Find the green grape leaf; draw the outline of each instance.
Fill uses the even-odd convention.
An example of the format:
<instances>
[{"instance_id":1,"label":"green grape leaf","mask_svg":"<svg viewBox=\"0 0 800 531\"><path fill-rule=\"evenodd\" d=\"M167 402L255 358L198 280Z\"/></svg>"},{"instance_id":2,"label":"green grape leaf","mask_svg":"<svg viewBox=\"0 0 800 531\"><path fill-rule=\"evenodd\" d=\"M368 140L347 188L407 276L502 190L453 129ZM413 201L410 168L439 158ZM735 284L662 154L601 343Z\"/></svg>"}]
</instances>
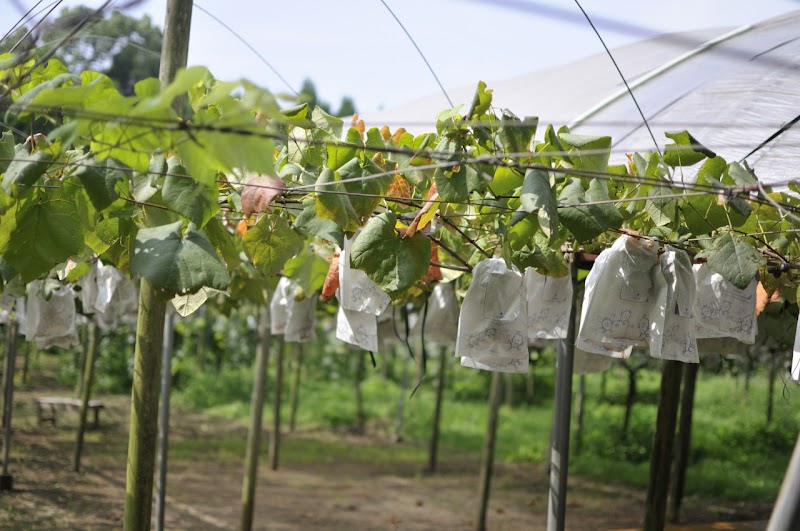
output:
<instances>
[{"instance_id":1,"label":"green grape leaf","mask_svg":"<svg viewBox=\"0 0 800 531\"><path fill-rule=\"evenodd\" d=\"M5 116L6 122L11 119L24 120L31 114L29 108L39 94L60 87L66 83L75 84L80 83L80 76L68 73L61 73L53 78L45 81L32 88L20 96L9 106Z\"/></svg>"},{"instance_id":2,"label":"green grape leaf","mask_svg":"<svg viewBox=\"0 0 800 531\"><path fill-rule=\"evenodd\" d=\"M470 187L468 181L468 177L469 171L475 171L462 164L448 168L437 168L434 173L434 178L439 195L442 200L446 202L465 202L469 199Z\"/></svg>"},{"instance_id":3,"label":"green grape leaf","mask_svg":"<svg viewBox=\"0 0 800 531\"><path fill-rule=\"evenodd\" d=\"M559 216L555 194L551 188L547 172L539 169L530 169L525 173L520 200L522 208L527 212L537 212L539 224L546 235L553 238L557 232Z\"/></svg>"},{"instance_id":4,"label":"green grape leaf","mask_svg":"<svg viewBox=\"0 0 800 531\"><path fill-rule=\"evenodd\" d=\"M0 174L5 173L11 162L15 157L15 147L13 134L9 132L3 132L0 136Z\"/></svg>"},{"instance_id":5,"label":"green grape leaf","mask_svg":"<svg viewBox=\"0 0 800 531\"><path fill-rule=\"evenodd\" d=\"M608 207L616 211L613 205L592 205L572 206L568 205L579 205L593 201L587 197L580 180L576 178L570 178L561 191L559 200L564 207L559 208L559 217L561 224L569 230L579 242L588 241L603 233L619 221L613 215ZM600 191L601 200L608 199L607 189L604 196ZM616 212L620 222L621 224L621 215Z\"/></svg>"},{"instance_id":6,"label":"green grape leaf","mask_svg":"<svg viewBox=\"0 0 800 531\"><path fill-rule=\"evenodd\" d=\"M677 202L675 198L662 199L658 199L659 196L670 195L675 193L667 187L663 186L655 186L648 191L648 197L653 198L646 201L645 208L651 219L658 228L670 224L675 220L676 212L676 206Z\"/></svg>"},{"instance_id":7,"label":"green grape leaf","mask_svg":"<svg viewBox=\"0 0 800 531\"><path fill-rule=\"evenodd\" d=\"M168 172L162 190L162 200L167 207L183 216L199 228L203 227L219 211L218 192L216 185L208 186L197 181L189 174L184 166L179 163L172 157L168 163Z\"/></svg>"},{"instance_id":8,"label":"green grape leaf","mask_svg":"<svg viewBox=\"0 0 800 531\"><path fill-rule=\"evenodd\" d=\"M491 185L493 192L498 196L508 195L523 184L524 177L519 170L505 166L498 166L495 171Z\"/></svg>"},{"instance_id":9,"label":"green grape leaf","mask_svg":"<svg viewBox=\"0 0 800 531\"><path fill-rule=\"evenodd\" d=\"M569 267L562 253L549 247L547 238L540 234L536 234L530 242L521 248L512 252L511 261L515 265L522 271L529 267L534 268L539 274L555 277L562 277L569 274Z\"/></svg>"},{"instance_id":10,"label":"green grape leaf","mask_svg":"<svg viewBox=\"0 0 800 531\"><path fill-rule=\"evenodd\" d=\"M203 229L210 242L223 258L229 270L233 271L241 264L241 260L231 235L218 218L212 217L206 224Z\"/></svg>"},{"instance_id":11,"label":"green grape leaf","mask_svg":"<svg viewBox=\"0 0 800 531\"><path fill-rule=\"evenodd\" d=\"M332 243L336 244L341 248L344 244L344 234L341 228L332 220L321 218L317 216L315 203L312 199L309 205L306 205L303 210L296 218L294 222L294 228L305 235L315 236Z\"/></svg>"},{"instance_id":12,"label":"green grape leaf","mask_svg":"<svg viewBox=\"0 0 800 531\"><path fill-rule=\"evenodd\" d=\"M95 209L99 211L104 210L120 197L120 188L127 185L127 170L113 159L108 158L101 162L92 158L79 165L73 175L78 179L88 195Z\"/></svg>"},{"instance_id":13,"label":"green grape leaf","mask_svg":"<svg viewBox=\"0 0 800 531\"><path fill-rule=\"evenodd\" d=\"M605 172L607 168L610 155L611 145L611 137L607 136L594 136L578 135L570 133L559 133L558 136L562 143L572 149L569 150L570 160L574 168L576 169L600 172Z\"/></svg>"},{"instance_id":14,"label":"green grape leaf","mask_svg":"<svg viewBox=\"0 0 800 531\"><path fill-rule=\"evenodd\" d=\"M403 238L395 231L396 217L391 211L372 218L354 240L350 253L350 265L365 272L369 278L390 295L405 291L426 275L430 262L431 244L428 238L418 233L411 237Z\"/></svg>"},{"instance_id":15,"label":"green grape leaf","mask_svg":"<svg viewBox=\"0 0 800 531\"><path fill-rule=\"evenodd\" d=\"M338 175L328 168L324 168L317 180L316 195L316 214L319 218L332 220L346 232L352 232L358 229L360 225L358 216L347 194L347 190L339 181ZM337 184L328 185L328 183L333 183Z\"/></svg>"},{"instance_id":16,"label":"green grape leaf","mask_svg":"<svg viewBox=\"0 0 800 531\"><path fill-rule=\"evenodd\" d=\"M538 117L526 117L521 121L514 115L508 111L503 111L500 126L499 135L502 142L505 153L519 153L532 152L534 140L538 125Z\"/></svg>"},{"instance_id":17,"label":"green grape leaf","mask_svg":"<svg viewBox=\"0 0 800 531\"><path fill-rule=\"evenodd\" d=\"M289 277L300 286L308 296L321 290L328 272L330 264L306 246L300 254L293 258L287 261L283 269L284 274Z\"/></svg>"},{"instance_id":18,"label":"green grape leaf","mask_svg":"<svg viewBox=\"0 0 800 531\"><path fill-rule=\"evenodd\" d=\"M666 164L672 167L681 166L691 166L706 158L713 158L717 155L712 151L706 148L686 130L674 132L664 132L666 136L675 142L666 145L663 159Z\"/></svg>"},{"instance_id":19,"label":"green grape leaf","mask_svg":"<svg viewBox=\"0 0 800 531\"><path fill-rule=\"evenodd\" d=\"M2 182L2 188L6 193L11 193L15 186L20 185L26 186L35 183L47 170L54 156L48 151L44 150L30 153L26 144L21 144L15 147L14 159L7 168Z\"/></svg>"},{"instance_id":20,"label":"green grape leaf","mask_svg":"<svg viewBox=\"0 0 800 531\"><path fill-rule=\"evenodd\" d=\"M278 215L263 215L257 223L249 229L243 239L243 245L245 252L252 262L254 266L266 276L270 276L279 273L287 261L299 253L303 247L303 237L292 229L286 220Z\"/></svg>"},{"instance_id":21,"label":"green grape leaf","mask_svg":"<svg viewBox=\"0 0 800 531\"><path fill-rule=\"evenodd\" d=\"M469 108L465 115L469 119L485 114L490 108L492 100L492 89L487 90L486 82L479 81L471 103Z\"/></svg>"},{"instance_id":22,"label":"green grape leaf","mask_svg":"<svg viewBox=\"0 0 800 531\"><path fill-rule=\"evenodd\" d=\"M149 169L148 173L133 172L131 179L132 190L134 199L139 202L148 202L159 190L158 183L163 183L164 177L167 171L167 166L166 157L162 154L156 154L151 159L149 165Z\"/></svg>"},{"instance_id":23,"label":"green grape leaf","mask_svg":"<svg viewBox=\"0 0 800 531\"><path fill-rule=\"evenodd\" d=\"M210 297L222 292L212 288L204 287L196 292L182 295L176 295L171 301L177 313L183 317L190 315L200 308L208 299Z\"/></svg>"},{"instance_id":24,"label":"green grape leaf","mask_svg":"<svg viewBox=\"0 0 800 531\"><path fill-rule=\"evenodd\" d=\"M327 146L327 166L334 171L339 170L345 164L352 160L356 155L359 149L357 145L363 145L360 132L356 128L352 127L347 130L346 144L338 142L330 142Z\"/></svg>"},{"instance_id":25,"label":"green grape leaf","mask_svg":"<svg viewBox=\"0 0 800 531\"><path fill-rule=\"evenodd\" d=\"M167 225L140 229L135 236L134 253L130 262L130 269L132 274L141 276L166 297L195 293L205 286L220 290L227 289L229 277L224 265L207 238L201 233L196 231L191 224L185 234L181 233L182 222L178 221Z\"/></svg>"},{"instance_id":26,"label":"green grape leaf","mask_svg":"<svg viewBox=\"0 0 800 531\"><path fill-rule=\"evenodd\" d=\"M25 282L29 282L45 274L54 266L72 256L81 254L84 250L84 241L82 224L74 203L61 199L54 199L46 201L26 201L17 208L8 210L0 219L0 255L15 269L19 272Z\"/></svg>"},{"instance_id":27,"label":"green grape leaf","mask_svg":"<svg viewBox=\"0 0 800 531\"><path fill-rule=\"evenodd\" d=\"M337 173L341 179L346 190L352 194L349 199L360 225L364 224L382 200L381 196L385 195L391 182L392 176L386 176L371 178L372 175L383 173L383 170L379 167L369 158L360 159L355 157L342 166ZM347 182L351 178L367 177L367 180Z\"/></svg>"},{"instance_id":28,"label":"green grape leaf","mask_svg":"<svg viewBox=\"0 0 800 531\"><path fill-rule=\"evenodd\" d=\"M531 242L534 236L539 230L538 217L533 214L529 214L522 212L516 212L514 220L520 214L526 214L514 223L508 228L507 235L510 246L514 250L522 249Z\"/></svg>"},{"instance_id":29,"label":"green grape leaf","mask_svg":"<svg viewBox=\"0 0 800 531\"><path fill-rule=\"evenodd\" d=\"M706 258L708 267L721 275L739 289L745 289L754 278L760 267L766 265L766 260L756 248L745 240L730 233L726 233L714 240L712 246L698 254L698 258Z\"/></svg>"}]
</instances>

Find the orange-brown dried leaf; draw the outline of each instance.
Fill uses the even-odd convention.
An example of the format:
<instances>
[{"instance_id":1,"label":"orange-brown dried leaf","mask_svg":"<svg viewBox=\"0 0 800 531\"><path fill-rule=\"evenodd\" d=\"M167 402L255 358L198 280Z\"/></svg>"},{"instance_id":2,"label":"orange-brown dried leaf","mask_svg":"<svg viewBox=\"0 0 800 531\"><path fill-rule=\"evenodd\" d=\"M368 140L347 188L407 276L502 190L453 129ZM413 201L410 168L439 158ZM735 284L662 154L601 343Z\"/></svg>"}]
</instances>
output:
<instances>
[{"instance_id":1,"label":"orange-brown dried leaf","mask_svg":"<svg viewBox=\"0 0 800 531\"><path fill-rule=\"evenodd\" d=\"M410 185L406 179L401 176L396 174L393 178L387 192L387 196L408 199L410 199L411 195Z\"/></svg>"},{"instance_id":2,"label":"orange-brown dried leaf","mask_svg":"<svg viewBox=\"0 0 800 531\"><path fill-rule=\"evenodd\" d=\"M328 302L334 295L339 286L339 253L337 252L330 261L330 267L323 285L321 296L323 301Z\"/></svg>"},{"instance_id":3,"label":"orange-brown dried leaf","mask_svg":"<svg viewBox=\"0 0 800 531\"><path fill-rule=\"evenodd\" d=\"M435 182L431 184L431 186L427 195L426 201L424 205L416 215L409 227L405 236L413 236L417 231L422 230L428 225L435 215L436 211L434 207L438 207L439 202L435 201L438 197L438 193Z\"/></svg>"},{"instance_id":4,"label":"orange-brown dried leaf","mask_svg":"<svg viewBox=\"0 0 800 531\"><path fill-rule=\"evenodd\" d=\"M439 263L438 245L434 242L431 242L431 263L427 273L423 280L424 284L429 284L435 281L441 281L443 278L441 271L441 269L438 265L434 265L434 263Z\"/></svg>"},{"instance_id":5,"label":"orange-brown dried leaf","mask_svg":"<svg viewBox=\"0 0 800 531\"><path fill-rule=\"evenodd\" d=\"M390 128L388 126L384 125L380 130L381 137L382 137L384 141L388 140L392 137Z\"/></svg>"},{"instance_id":6,"label":"orange-brown dried leaf","mask_svg":"<svg viewBox=\"0 0 800 531\"><path fill-rule=\"evenodd\" d=\"M268 211L270 202L277 196L281 194L285 188L285 184L279 177L267 175L258 175L250 178L243 188L241 195L242 209L245 216L249 216L254 213L259 213Z\"/></svg>"},{"instance_id":7,"label":"orange-brown dried leaf","mask_svg":"<svg viewBox=\"0 0 800 531\"><path fill-rule=\"evenodd\" d=\"M246 219L241 219L238 223L236 227L236 234L241 237L243 237L246 235L248 228L248 223Z\"/></svg>"},{"instance_id":8,"label":"orange-brown dried leaf","mask_svg":"<svg viewBox=\"0 0 800 531\"><path fill-rule=\"evenodd\" d=\"M366 129L366 128L364 120L359 119L355 124L354 126L359 132L363 141Z\"/></svg>"},{"instance_id":9,"label":"orange-brown dried leaf","mask_svg":"<svg viewBox=\"0 0 800 531\"><path fill-rule=\"evenodd\" d=\"M758 282L757 286L756 299L756 315L760 315L765 309L769 302L769 295L766 291L762 283Z\"/></svg>"},{"instance_id":10,"label":"orange-brown dried leaf","mask_svg":"<svg viewBox=\"0 0 800 531\"><path fill-rule=\"evenodd\" d=\"M399 127L394 133L391 138L393 143L395 147L399 147L399 144L400 138L406 131L403 127Z\"/></svg>"}]
</instances>

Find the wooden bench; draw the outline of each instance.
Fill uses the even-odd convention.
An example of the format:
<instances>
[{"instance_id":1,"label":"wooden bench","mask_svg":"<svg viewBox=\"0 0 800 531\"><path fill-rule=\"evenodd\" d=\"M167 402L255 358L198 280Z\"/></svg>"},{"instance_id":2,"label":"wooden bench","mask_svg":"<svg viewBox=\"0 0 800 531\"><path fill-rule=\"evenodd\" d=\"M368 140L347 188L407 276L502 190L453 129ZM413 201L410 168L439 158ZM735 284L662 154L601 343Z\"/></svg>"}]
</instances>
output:
<instances>
[{"instance_id":1,"label":"wooden bench","mask_svg":"<svg viewBox=\"0 0 800 531\"><path fill-rule=\"evenodd\" d=\"M80 399L57 397L41 397L36 399L37 410L39 425L48 420L54 427L56 424L56 413L58 409L72 409L79 410L82 402ZM105 407L101 401L97 400L90 400L88 403L89 410L93 411L93 423L88 427L96 429L99 425L99 410Z\"/></svg>"}]
</instances>

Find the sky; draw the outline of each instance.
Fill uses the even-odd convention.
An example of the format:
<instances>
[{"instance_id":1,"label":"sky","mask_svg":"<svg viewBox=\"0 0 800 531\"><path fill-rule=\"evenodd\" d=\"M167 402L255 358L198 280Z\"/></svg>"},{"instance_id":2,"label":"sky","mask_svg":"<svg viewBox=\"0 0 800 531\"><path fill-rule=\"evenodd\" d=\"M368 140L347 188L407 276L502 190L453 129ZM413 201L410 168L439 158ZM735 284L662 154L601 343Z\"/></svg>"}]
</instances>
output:
<instances>
[{"instance_id":1,"label":"sky","mask_svg":"<svg viewBox=\"0 0 800 531\"><path fill-rule=\"evenodd\" d=\"M315 82L319 98L337 108L342 97L348 94L361 112L388 109L440 91L436 81L412 43L381 0L283 0L203 0L194 4L188 64L207 66L216 77L223 80L248 79L275 92L290 92L290 88L253 52L209 14L226 24L268 61L295 91L307 77ZM573 61L604 51L573 0L384 0L413 38L446 89L474 85L479 81L501 80ZM610 48L664 33L714 27L740 27L800 8L799 0L666 0L658 1L626 0L582 0L583 7L593 19ZM3 33L14 24L34 0L0 0L0 29ZM157 25L163 26L166 0L145 0L128 14L137 17L147 13ZM100 5L101 0L64 1L62 5ZM450 106L442 95L442 109Z\"/></svg>"}]
</instances>

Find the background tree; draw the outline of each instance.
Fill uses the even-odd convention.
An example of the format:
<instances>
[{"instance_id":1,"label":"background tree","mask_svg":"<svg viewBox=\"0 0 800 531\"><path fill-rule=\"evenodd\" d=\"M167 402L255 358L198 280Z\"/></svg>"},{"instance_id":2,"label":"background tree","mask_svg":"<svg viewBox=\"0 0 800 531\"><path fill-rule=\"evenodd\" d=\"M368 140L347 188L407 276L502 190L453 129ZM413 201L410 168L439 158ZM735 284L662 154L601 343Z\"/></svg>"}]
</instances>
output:
<instances>
[{"instance_id":1,"label":"background tree","mask_svg":"<svg viewBox=\"0 0 800 531\"><path fill-rule=\"evenodd\" d=\"M308 103L311 110L314 106L318 106L327 113L333 113L331 106L328 102L323 101L319 99L315 85L310 79L306 78L301 86L298 98L298 103ZM354 100L348 96L344 96L340 102L339 109L334 115L341 117L348 118L357 112Z\"/></svg>"}]
</instances>

